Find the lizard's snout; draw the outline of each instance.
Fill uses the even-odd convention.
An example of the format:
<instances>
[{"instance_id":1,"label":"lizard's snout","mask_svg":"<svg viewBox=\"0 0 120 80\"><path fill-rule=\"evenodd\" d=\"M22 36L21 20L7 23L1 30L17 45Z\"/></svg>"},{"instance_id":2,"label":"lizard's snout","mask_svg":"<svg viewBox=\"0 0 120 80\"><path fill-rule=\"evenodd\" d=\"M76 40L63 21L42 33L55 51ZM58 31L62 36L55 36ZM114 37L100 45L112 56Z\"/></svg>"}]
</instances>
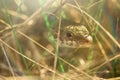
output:
<instances>
[{"instance_id":1,"label":"lizard's snout","mask_svg":"<svg viewBox=\"0 0 120 80\"><path fill-rule=\"evenodd\" d=\"M86 37L86 42L90 43L94 42L93 41L92 35L91 37L90 35Z\"/></svg>"}]
</instances>

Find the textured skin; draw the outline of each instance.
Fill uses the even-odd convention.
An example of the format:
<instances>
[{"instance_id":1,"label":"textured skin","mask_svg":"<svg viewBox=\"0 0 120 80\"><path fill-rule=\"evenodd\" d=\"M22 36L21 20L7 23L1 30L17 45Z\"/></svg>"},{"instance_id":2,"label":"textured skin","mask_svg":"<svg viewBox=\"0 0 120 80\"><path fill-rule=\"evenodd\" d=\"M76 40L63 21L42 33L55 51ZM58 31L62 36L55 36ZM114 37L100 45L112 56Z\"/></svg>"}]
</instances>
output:
<instances>
[{"instance_id":1,"label":"textured skin","mask_svg":"<svg viewBox=\"0 0 120 80\"><path fill-rule=\"evenodd\" d=\"M87 45L92 43L92 39L93 40L91 35L90 35L88 30L87 29L84 25L77 26L69 25L70 26L66 26L63 31L63 35L62 33L60 38L61 42L60 44L65 47L79 47L77 46L81 47L86 45L87 47Z\"/></svg>"},{"instance_id":2,"label":"textured skin","mask_svg":"<svg viewBox=\"0 0 120 80\"><path fill-rule=\"evenodd\" d=\"M71 33L71 36L74 38L78 38L79 40L79 41L87 37L88 35L89 37L89 32L85 26L81 25L82 26L67 26L65 29L66 34L67 33Z\"/></svg>"}]
</instances>

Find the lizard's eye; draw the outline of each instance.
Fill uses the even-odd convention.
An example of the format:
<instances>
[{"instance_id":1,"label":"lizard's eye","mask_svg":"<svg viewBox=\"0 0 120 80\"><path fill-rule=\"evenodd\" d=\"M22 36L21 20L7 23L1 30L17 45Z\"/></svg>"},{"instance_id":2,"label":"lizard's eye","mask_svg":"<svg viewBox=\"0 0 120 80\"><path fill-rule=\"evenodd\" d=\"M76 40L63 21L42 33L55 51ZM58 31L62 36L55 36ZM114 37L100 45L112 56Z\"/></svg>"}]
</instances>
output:
<instances>
[{"instance_id":1,"label":"lizard's eye","mask_svg":"<svg viewBox=\"0 0 120 80\"><path fill-rule=\"evenodd\" d=\"M68 38L72 37L72 34L69 32L67 32L66 35Z\"/></svg>"}]
</instances>

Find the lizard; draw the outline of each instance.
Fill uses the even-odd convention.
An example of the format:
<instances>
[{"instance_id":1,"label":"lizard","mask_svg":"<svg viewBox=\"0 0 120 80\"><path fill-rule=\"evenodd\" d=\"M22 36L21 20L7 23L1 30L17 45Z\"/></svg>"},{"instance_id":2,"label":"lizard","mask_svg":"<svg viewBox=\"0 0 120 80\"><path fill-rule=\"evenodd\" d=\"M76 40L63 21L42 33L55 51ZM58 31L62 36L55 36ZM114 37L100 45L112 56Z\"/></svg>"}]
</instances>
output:
<instances>
[{"instance_id":1,"label":"lizard","mask_svg":"<svg viewBox=\"0 0 120 80\"><path fill-rule=\"evenodd\" d=\"M70 47L72 48L81 47L79 48L84 47L90 47L91 43L92 45L93 39L93 38L90 34L87 28L85 27L87 26L81 25L67 25L69 26L65 26L61 31L60 38L60 44L59 42L60 45L58 46L63 47Z\"/></svg>"}]
</instances>

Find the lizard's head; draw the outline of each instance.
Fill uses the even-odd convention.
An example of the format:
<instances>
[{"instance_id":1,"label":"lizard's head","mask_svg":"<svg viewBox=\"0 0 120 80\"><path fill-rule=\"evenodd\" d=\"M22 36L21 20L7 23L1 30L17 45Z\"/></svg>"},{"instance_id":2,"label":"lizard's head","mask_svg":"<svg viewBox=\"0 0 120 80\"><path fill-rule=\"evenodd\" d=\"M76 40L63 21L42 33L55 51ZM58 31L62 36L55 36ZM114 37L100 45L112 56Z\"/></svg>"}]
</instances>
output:
<instances>
[{"instance_id":1,"label":"lizard's head","mask_svg":"<svg viewBox=\"0 0 120 80\"><path fill-rule=\"evenodd\" d=\"M72 48L81 47L90 47L93 41L93 39L86 27L82 25L80 26L75 26L69 25L71 26L67 26L61 30L60 41L60 46L63 47L74 47Z\"/></svg>"}]
</instances>

